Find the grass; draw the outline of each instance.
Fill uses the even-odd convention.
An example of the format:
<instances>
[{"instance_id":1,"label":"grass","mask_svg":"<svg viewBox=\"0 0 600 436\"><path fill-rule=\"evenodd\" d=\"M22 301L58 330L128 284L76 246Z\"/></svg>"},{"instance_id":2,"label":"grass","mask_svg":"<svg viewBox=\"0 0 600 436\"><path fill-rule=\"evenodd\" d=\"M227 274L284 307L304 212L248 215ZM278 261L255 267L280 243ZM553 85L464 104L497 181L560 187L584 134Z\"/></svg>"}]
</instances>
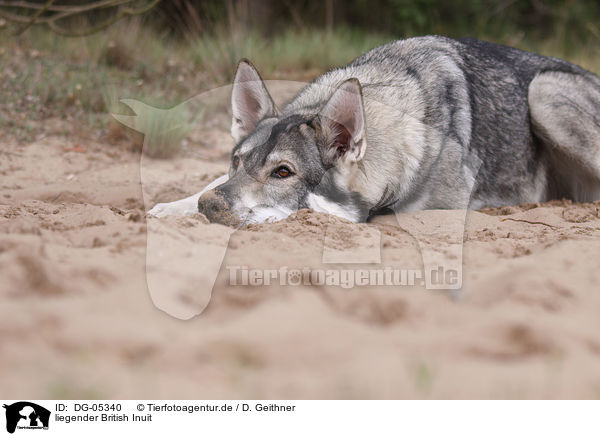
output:
<instances>
[{"instance_id":1,"label":"grass","mask_svg":"<svg viewBox=\"0 0 600 436\"><path fill-rule=\"evenodd\" d=\"M124 98L132 98L160 108L170 108L203 91L230 83L238 61L242 56L251 59L265 77L273 79L307 80L330 68L344 64L371 48L396 39L391 35L368 34L343 28L328 32L320 30L290 30L269 39L255 32L244 33L217 26L210 36L192 38L182 41L173 40L145 25L138 18L118 23L102 33L82 38L63 38L43 28L33 27L19 37L7 37L10 28L0 29L0 138L6 134L24 142L32 140L43 130L43 120L50 118L75 120L81 131L109 131L116 129L109 113L132 113L118 101ZM496 41L544 54L568 59L598 73L600 69L600 44L593 42L574 48L565 42L565 34L552 40L536 41L527 40L522 34L514 33ZM177 144L158 141L151 155L167 157L177 152Z\"/></svg>"},{"instance_id":2,"label":"grass","mask_svg":"<svg viewBox=\"0 0 600 436\"><path fill-rule=\"evenodd\" d=\"M24 142L31 141L39 132L39 122L49 118L83 121L86 128L103 130L110 129L111 118L108 113L129 113L128 109L119 103L120 98L133 98L159 108L170 108L205 90L230 83L239 57L251 58L267 78L285 75L287 79L305 79L334 66L345 63L366 50L392 39L342 30L329 34L322 32L290 32L272 40L253 34L248 35L232 34L218 31L212 36L185 41L174 41L150 29L136 19L114 25L104 33L76 39L60 37L42 28L32 28L23 36L6 38L0 33L0 114L0 135L11 135ZM169 156L176 151L176 146L155 155Z\"/></svg>"},{"instance_id":3,"label":"grass","mask_svg":"<svg viewBox=\"0 0 600 436\"><path fill-rule=\"evenodd\" d=\"M217 30L214 35L192 41L189 47L194 56L195 64L208 74L209 78L219 83L232 81L239 58L249 58L266 77L278 77L285 72L288 78L301 78L306 76L306 72L317 74L337 66L342 65L370 49L393 40L391 36L355 32L345 28L341 28L333 32L313 30L291 31L283 33L272 39L267 39L255 33L245 34Z\"/></svg>"},{"instance_id":4,"label":"grass","mask_svg":"<svg viewBox=\"0 0 600 436\"><path fill-rule=\"evenodd\" d=\"M430 390L432 386L434 379L434 374L432 370L429 365L424 362L420 362L417 366L415 370L415 380L417 388L421 391L426 392Z\"/></svg>"}]
</instances>

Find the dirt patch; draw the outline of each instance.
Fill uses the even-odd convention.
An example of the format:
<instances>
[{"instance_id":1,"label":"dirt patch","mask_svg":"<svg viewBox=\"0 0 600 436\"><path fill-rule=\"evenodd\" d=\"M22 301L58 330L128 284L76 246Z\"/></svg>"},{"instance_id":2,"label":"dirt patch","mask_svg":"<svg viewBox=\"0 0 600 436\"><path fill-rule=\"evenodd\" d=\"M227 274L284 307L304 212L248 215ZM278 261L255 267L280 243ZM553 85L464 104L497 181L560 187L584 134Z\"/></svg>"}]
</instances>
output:
<instances>
[{"instance_id":1,"label":"dirt patch","mask_svg":"<svg viewBox=\"0 0 600 436\"><path fill-rule=\"evenodd\" d=\"M72 151L79 144L55 135L30 144L5 143L0 168L0 249L1 297L0 390L6 397L177 398L597 398L600 391L598 332L600 328L600 203L580 204L564 201L489 209L467 214L465 234L453 235L446 225L456 218L456 211L426 211L411 215L421 226L419 232L408 232L384 218L358 225L311 211L299 211L283 222L248 226L229 234L227 229L198 217L147 220L144 207L190 195L227 170L230 141L224 134L212 135L217 144L197 144L198 152L167 161L145 159L140 186L140 157L101 143L86 144L84 150ZM381 244L381 266L423 269L422 248L440 248L439 256L454 256L448 248L457 238L465 238L462 292L431 291L419 286L329 286L325 284L282 286L277 280L267 286L231 286L229 265L255 269L374 269L377 265L323 263L323 242L354 253ZM230 237L207 311L188 322L175 319L158 310L148 294L146 249L152 231L159 236L165 261L176 260L165 272L169 281L183 286L178 305L198 304L198 283L194 283L192 271L212 256L210 251L192 251L199 246L215 247L223 237Z\"/></svg>"}]
</instances>

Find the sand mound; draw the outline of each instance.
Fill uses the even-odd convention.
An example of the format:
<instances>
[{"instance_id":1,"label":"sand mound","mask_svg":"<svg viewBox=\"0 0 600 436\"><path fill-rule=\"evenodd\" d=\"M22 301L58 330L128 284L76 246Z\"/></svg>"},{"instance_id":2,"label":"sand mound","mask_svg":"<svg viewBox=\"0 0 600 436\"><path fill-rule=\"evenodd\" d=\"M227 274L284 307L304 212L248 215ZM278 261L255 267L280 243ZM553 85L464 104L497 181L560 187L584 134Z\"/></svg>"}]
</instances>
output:
<instances>
[{"instance_id":1,"label":"sand mound","mask_svg":"<svg viewBox=\"0 0 600 436\"><path fill-rule=\"evenodd\" d=\"M283 222L248 226L235 232L197 217L145 219L144 206L189 195L226 170L226 145L196 158L182 156L171 161L145 161L144 199L140 183L139 161L134 156L102 144L87 144L85 152L64 151L77 145L52 137L28 145L8 144L1 165L0 232L1 311L0 390L6 397L65 398L189 397L194 398L597 398L600 394L600 256L600 203L579 204L563 201L469 212L431 210L405 216L400 224L391 216L358 225L311 211L299 211ZM455 245L462 246L463 286L459 292L426 290L421 283L402 286L332 286L317 283L303 284L231 285L231 268L263 270L367 270L392 266L418 270L424 268L423 251L430 249L436 260L456 261ZM166 301L183 310L209 303L203 314L188 321L176 320L155 307L148 291L147 270L180 291ZM197 269L212 259L218 266L211 297L196 279ZM351 253L370 253L381 256L376 263L360 262ZM146 245L152 243L162 259L147 260ZM461 233L448 224L462 222ZM222 262L217 257L223 239Z\"/></svg>"}]
</instances>

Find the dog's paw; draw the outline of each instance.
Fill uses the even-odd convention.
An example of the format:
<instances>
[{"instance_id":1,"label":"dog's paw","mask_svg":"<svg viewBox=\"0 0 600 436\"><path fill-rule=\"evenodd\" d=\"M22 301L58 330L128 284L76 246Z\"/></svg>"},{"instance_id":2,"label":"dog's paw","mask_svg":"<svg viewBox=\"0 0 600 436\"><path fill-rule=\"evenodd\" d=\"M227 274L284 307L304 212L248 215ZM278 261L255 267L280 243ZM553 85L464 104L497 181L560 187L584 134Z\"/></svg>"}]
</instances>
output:
<instances>
[{"instance_id":1,"label":"dog's paw","mask_svg":"<svg viewBox=\"0 0 600 436\"><path fill-rule=\"evenodd\" d=\"M176 201L171 203L158 203L151 209L146 214L160 218L168 216L188 216L193 215L198 213L198 209L195 203L185 202Z\"/></svg>"}]
</instances>

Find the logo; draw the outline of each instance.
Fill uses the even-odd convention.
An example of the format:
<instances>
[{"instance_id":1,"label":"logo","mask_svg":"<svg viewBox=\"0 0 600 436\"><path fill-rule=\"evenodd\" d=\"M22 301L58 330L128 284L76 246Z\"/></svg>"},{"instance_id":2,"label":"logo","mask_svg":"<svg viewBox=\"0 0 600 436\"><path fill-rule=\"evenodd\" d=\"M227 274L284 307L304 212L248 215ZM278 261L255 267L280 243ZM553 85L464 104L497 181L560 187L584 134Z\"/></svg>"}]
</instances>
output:
<instances>
[{"instance_id":1,"label":"logo","mask_svg":"<svg viewBox=\"0 0 600 436\"><path fill-rule=\"evenodd\" d=\"M49 421L51 412L43 407L31 402L22 401L7 405L2 405L6 410L6 429L10 434L14 433L16 429L48 429Z\"/></svg>"}]
</instances>

